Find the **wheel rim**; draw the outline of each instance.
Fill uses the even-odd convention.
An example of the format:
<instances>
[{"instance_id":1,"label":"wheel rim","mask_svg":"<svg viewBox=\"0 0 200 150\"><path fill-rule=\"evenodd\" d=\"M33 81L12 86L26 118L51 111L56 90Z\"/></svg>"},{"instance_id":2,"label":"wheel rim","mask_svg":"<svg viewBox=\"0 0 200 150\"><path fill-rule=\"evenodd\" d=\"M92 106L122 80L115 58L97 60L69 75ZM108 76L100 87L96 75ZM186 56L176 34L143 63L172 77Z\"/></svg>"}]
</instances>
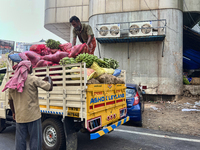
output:
<instances>
[{"instance_id":1,"label":"wheel rim","mask_svg":"<svg viewBox=\"0 0 200 150\"><path fill-rule=\"evenodd\" d=\"M55 145L57 141L57 135L56 131L54 127L50 125L46 126L48 127L45 127L43 134L43 137L44 141L46 144L47 145L50 147L56 146Z\"/></svg>"}]
</instances>

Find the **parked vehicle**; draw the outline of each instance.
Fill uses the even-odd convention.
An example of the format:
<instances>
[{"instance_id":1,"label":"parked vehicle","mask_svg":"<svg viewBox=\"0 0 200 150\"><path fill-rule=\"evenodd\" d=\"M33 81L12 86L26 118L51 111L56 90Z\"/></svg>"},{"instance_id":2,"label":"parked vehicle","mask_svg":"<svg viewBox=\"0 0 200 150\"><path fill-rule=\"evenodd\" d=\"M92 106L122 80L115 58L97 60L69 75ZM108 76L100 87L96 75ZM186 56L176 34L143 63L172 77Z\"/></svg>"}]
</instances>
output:
<instances>
[{"instance_id":1,"label":"parked vehicle","mask_svg":"<svg viewBox=\"0 0 200 150\"><path fill-rule=\"evenodd\" d=\"M61 65L33 68L33 75L39 76L43 78L47 75L52 77L53 83L53 89L51 92L47 92L41 89L38 89L39 103L42 116L42 121L43 149L47 150L58 149L64 149L77 150L77 132L83 130L90 132L90 140L96 139L112 131L120 125L129 121L129 116L126 117L127 110L126 97L126 89L125 84L87 84L87 69L85 63L78 63L63 66ZM12 117L12 113L8 103L8 90L0 93L1 96L0 101L0 132L2 132L6 127L15 123ZM4 87L9 78L13 76L13 72L12 68L15 63L8 61L6 74L0 87L0 91ZM121 78L125 79L125 71L121 71ZM65 69L70 67L80 67L77 69ZM77 74L78 71L81 74ZM70 78L76 78L73 80Z\"/></svg>"},{"instance_id":2,"label":"parked vehicle","mask_svg":"<svg viewBox=\"0 0 200 150\"><path fill-rule=\"evenodd\" d=\"M137 126L142 126L142 113L144 110L144 103L142 95L142 92L140 88L137 84L126 84L126 94L127 110L127 116L131 117L130 118L130 122L139 125Z\"/></svg>"}]
</instances>

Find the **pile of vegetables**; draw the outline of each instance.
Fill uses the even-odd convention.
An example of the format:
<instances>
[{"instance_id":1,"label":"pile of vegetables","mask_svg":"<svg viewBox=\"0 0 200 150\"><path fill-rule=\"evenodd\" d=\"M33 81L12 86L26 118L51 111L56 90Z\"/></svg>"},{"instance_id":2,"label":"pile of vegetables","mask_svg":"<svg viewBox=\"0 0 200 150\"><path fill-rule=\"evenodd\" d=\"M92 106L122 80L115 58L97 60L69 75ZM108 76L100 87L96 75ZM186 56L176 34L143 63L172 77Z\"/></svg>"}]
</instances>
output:
<instances>
[{"instance_id":1,"label":"pile of vegetables","mask_svg":"<svg viewBox=\"0 0 200 150\"><path fill-rule=\"evenodd\" d=\"M90 68L94 61L95 62L101 67L104 68L111 68L115 69L119 67L118 63L119 62L111 58L109 60L108 58L100 59L96 56L86 53L82 53L84 54L79 54L75 59L75 60L71 58L66 57L61 60L60 60L59 64L62 65L76 63L84 62L86 63L86 67L89 68Z\"/></svg>"},{"instance_id":2,"label":"pile of vegetables","mask_svg":"<svg viewBox=\"0 0 200 150\"><path fill-rule=\"evenodd\" d=\"M66 57L62 59L61 59L59 63L61 65L70 64L77 63L75 59L73 58Z\"/></svg>"},{"instance_id":3,"label":"pile of vegetables","mask_svg":"<svg viewBox=\"0 0 200 150\"><path fill-rule=\"evenodd\" d=\"M61 59L59 63L61 65L72 64L77 63L75 59L73 58L66 57L62 59ZM73 67L68 67L65 69L71 69Z\"/></svg>"},{"instance_id":4,"label":"pile of vegetables","mask_svg":"<svg viewBox=\"0 0 200 150\"><path fill-rule=\"evenodd\" d=\"M51 49L59 49L59 45L60 45L62 44L58 41L56 41L52 39L48 39L46 42L47 47L49 47Z\"/></svg>"}]
</instances>

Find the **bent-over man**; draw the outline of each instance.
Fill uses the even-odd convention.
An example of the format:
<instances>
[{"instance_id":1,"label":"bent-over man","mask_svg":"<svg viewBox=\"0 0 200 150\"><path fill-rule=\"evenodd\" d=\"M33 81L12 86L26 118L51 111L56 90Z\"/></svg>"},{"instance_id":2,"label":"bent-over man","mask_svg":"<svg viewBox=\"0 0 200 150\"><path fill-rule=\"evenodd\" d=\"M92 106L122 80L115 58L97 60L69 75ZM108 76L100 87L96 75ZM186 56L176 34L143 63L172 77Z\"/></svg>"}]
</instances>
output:
<instances>
[{"instance_id":1,"label":"bent-over man","mask_svg":"<svg viewBox=\"0 0 200 150\"><path fill-rule=\"evenodd\" d=\"M93 33L91 26L86 24L82 24L77 16L73 16L70 18L70 22L73 27L74 27L73 32L73 37L72 46L76 45L76 41L77 35L81 43L86 43L88 47L89 53L90 54L94 54L94 53L96 46L96 40Z\"/></svg>"}]
</instances>

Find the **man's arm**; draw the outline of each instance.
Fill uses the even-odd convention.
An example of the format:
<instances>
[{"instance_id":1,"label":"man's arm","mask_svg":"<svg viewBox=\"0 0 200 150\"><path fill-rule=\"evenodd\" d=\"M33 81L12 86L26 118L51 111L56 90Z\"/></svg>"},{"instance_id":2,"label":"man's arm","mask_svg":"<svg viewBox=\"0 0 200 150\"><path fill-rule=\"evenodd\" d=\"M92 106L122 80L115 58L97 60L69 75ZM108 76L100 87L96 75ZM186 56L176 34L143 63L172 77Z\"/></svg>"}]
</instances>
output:
<instances>
[{"instance_id":1,"label":"man's arm","mask_svg":"<svg viewBox=\"0 0 200 150\"><path fill-rule=\"evenodd\" d=\"M89 46L94 36L93 31L90 25L87 26L87 31L88 39L86 44Z\"/></svg>"},{"instance_id":2,"label":"man's arm","mask_svg":"<svg viewBox=\"0 0 200 150\"><path fill-rule=\"evenodd\" d=\"M89 46L89 44L90 44L92 40L92 36L90 35L88 35L88 40L86 44Z\"/></svg>"},{"instance_id":3,"label":"man's arm","mask_svg":"<svg viewBox=\"0 0 200 150\"><path fill-rule=\"evenodd\" d=\"M76 37L74 37L72 43L72 47L76 45Z\"/></svg>"},{"instance_id":4,"label":"man's arm","mask_svg":"<svg viewBox=\"0 0 200 150\"><path fill-rule=\"evenodd\" d=\"M13 103L13 100L11 99L9 99L9 103L13 116L14 121L15 119L15 111Z\"/></svg>"}]
</instances>

